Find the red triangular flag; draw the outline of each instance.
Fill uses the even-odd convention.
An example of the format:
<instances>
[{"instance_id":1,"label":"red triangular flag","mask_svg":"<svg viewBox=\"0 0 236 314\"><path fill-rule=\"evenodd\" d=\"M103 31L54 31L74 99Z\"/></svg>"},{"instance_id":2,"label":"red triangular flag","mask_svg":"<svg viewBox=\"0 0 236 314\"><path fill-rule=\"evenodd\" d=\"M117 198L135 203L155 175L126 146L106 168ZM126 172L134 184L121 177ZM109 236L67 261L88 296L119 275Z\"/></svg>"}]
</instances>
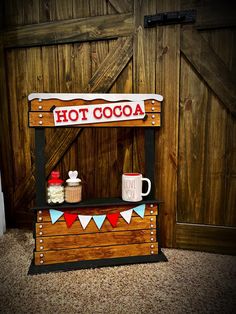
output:
<instances>
[{"instance_id":1,"label":"red triangular flag","mask_svg":"<svg viewBox=\"0 0 236 314\"><path fill-rule=\"evenodd\" d=\"M66 221L67 226L69 229L77 218L79 216L76 214L72 214L64 212L64 217Z\"/></svg>"},{"instance_id":2,"label":"red triangular flag","mask_svg":"<svg viewBox=\"0 0 236 314\"><path fill-rule=\"evenodd\" d=\"M119 213L112 213L114 214L109 214L105 215L107 216L107 218L113 227L116 227L118 221L119 215Z\"/></svg>"}]
</instances>

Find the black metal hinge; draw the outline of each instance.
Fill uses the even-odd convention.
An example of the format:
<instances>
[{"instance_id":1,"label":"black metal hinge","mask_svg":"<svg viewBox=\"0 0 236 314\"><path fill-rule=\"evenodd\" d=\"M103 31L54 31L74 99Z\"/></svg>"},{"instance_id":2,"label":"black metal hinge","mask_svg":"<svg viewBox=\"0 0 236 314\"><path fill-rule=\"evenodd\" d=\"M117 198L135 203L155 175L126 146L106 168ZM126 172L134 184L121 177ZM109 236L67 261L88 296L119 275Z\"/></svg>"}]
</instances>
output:
<instances>
[{"instance_id":1,"label":"black metal hinge","mask_svg":"<svg viewBox=\"0 0 236 314\"><path fill-rule=\"evenodd\" d=\"M175 24L179 24L194 23L196 19L196 10L186 10L182 11L166 12L160 14L144 16L144 26L145 28L158 26Z\"/></svg>"}]
</instances>

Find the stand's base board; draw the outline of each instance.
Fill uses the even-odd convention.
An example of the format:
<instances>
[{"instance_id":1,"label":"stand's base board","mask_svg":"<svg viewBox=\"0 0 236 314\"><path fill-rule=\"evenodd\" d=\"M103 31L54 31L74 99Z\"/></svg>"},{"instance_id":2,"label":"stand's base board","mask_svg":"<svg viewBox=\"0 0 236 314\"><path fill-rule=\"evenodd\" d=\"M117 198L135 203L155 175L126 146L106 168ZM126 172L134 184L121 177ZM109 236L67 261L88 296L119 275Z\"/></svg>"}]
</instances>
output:
<instances>
[{"instance_id":1,"label":"stand's base board","mask_svg":"<svg viewBox=\"0 0 236 314\"><path fill-rule=\"evenodd\" d=\"M32 261L28 271L28 275L34 275L38 274L54 272L71 271L75 270L84 269L103 267L116 266L133 264L148 263L163 262L167 262L168 260L162 251L160 250L158 254L141 256L114 258L85 261L70 262L58 264L46 265L39 265L41 266L34 265L34 261Z\"/></svg>"}]
</instances>

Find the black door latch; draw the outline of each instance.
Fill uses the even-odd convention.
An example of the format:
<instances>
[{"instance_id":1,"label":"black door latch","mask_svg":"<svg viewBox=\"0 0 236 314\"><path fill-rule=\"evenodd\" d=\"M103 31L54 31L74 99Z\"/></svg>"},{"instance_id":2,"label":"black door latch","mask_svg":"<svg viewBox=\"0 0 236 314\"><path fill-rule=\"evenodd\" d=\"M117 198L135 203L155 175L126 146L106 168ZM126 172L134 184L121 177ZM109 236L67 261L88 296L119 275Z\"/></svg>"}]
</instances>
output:
<instances>
[{"instance_id":1,"label":"black door latch","mask_svg":"<svg viewBox=\"0 0 236 314\"><path fill-rule=\"evenodd\" d=\"M194 23L196 19L196 10L186 10L182 11L166 12L153 15L144 16L144 28L153 27L157 26L156 25L160 26L164 25L179 24Z\"/></svg>"}]
</instances>

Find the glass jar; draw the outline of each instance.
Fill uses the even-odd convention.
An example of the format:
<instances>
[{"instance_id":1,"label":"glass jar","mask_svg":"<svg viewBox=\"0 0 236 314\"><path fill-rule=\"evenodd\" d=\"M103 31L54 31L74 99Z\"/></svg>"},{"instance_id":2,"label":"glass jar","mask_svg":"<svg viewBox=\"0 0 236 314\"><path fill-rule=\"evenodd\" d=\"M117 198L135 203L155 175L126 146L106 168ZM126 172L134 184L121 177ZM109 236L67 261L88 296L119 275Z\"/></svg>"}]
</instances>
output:
<instances>
[{"instance_id":1,"label":"glass jar","mask_svg":"<svg viewBox=\"0 0 236 314\"><path fill-rule=\"evenodd\" d=\"M82 197L82 188L81 181L78 177L77 179L78 173L77 171L68 171L69 179L66 180L67 185L65 188L65 201L69 203L76 203L81 201Z\"/></svg>"},{"instance_id":2,"label":"glass jar","mask_svg":"<svg viewBox=\"0 0 236 314\"><path fill-rule=\"evenodd\" d=\"M50 204L55 204L59 203L60 204L64 202L64 191L63 180L60 179L60 172L58 171L54 171L51 173L51 177L48 181L47 194L48 197L47 202Z\"/></svg>"}]
</instances>

